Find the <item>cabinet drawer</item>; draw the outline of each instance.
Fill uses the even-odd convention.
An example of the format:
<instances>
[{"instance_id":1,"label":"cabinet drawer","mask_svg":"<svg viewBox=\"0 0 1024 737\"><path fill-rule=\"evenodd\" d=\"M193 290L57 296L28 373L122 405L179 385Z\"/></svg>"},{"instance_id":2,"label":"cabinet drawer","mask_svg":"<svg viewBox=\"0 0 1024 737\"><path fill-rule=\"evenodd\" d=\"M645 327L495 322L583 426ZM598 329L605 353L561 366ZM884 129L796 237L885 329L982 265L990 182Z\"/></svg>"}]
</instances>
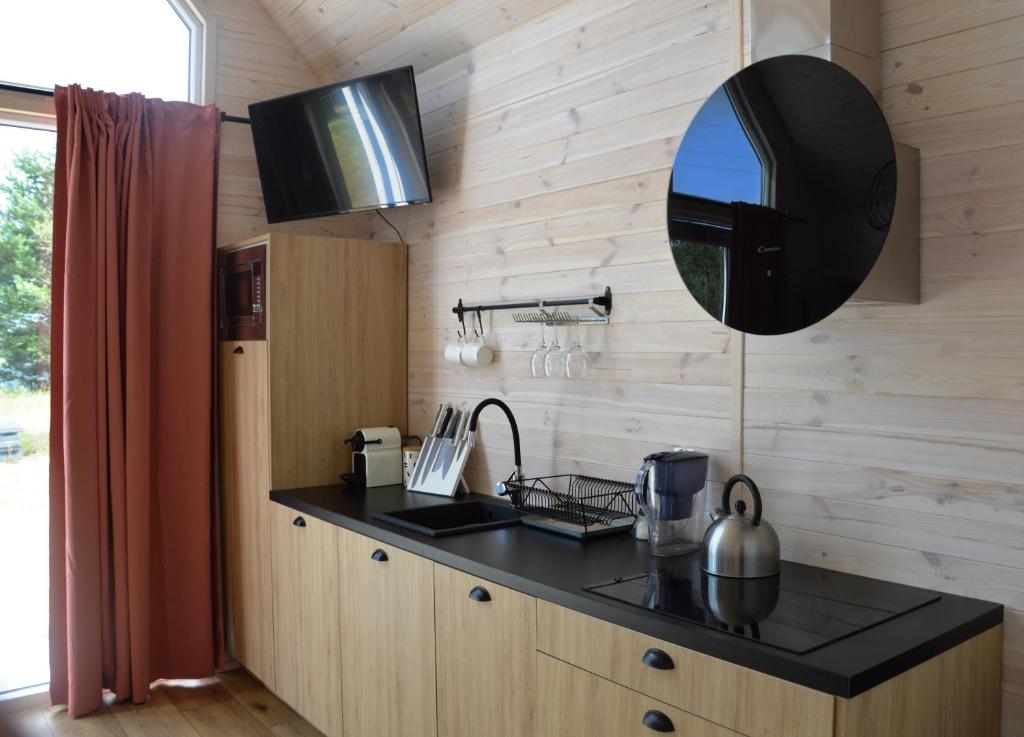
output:
<instances>
[{"instance_id":1,"label":"cabinet drawer","mask_svg":"<svg viewBox=\"0 0 1024 737\"><path fill-rule=\"evenodd\" d=\"M734 731L721 727L543 654L538 654L537 672L538 700L538 736L543 737L652 737L659 733L670 733L687 737L739 737Z\"/></svg>"},{"instance_id":2,"label":"cabinet drawer","mask_svg":"<svg viewBox=\"0 0 1024 737\"><path fill-rule=\"evenodd\" d=\"M533 724L536 648L536 602L532 597L441 565L434 565L439 737L536 737Z\"/></svg>"},{"instance_id":3,"label":"cabinet drawer","mask_svg":"<svg viewBox=\"0 0 1024 737\"><path fill-rule=\"evenodd\" d=\"M544 601L538 601L538 650L656 699L752 737L832 737L835 697L652 638Z\"/></svg>"}]
</instances>

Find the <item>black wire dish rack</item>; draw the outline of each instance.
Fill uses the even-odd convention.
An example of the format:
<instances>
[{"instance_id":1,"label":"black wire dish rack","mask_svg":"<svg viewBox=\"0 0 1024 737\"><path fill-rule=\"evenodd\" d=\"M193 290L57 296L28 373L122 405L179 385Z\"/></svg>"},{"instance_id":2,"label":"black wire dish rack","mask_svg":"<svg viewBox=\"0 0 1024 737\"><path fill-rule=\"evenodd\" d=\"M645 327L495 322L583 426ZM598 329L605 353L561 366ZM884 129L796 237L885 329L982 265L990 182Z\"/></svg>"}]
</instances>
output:
<instances>
[{"instance_id":1,"label":"black wire dish rack","mask_svg":"<svg viewBox=\"0 0 1024 737\"><path fill-rule=\"evenodd\" d=\"M509 497L514 508L521 512L523 524L581 539L611 533L631 530L637 518L637 506L633 484L577 474L567 474L518 480L511 478L499 485L499 492Z\"/></svg>"}]
</instances>

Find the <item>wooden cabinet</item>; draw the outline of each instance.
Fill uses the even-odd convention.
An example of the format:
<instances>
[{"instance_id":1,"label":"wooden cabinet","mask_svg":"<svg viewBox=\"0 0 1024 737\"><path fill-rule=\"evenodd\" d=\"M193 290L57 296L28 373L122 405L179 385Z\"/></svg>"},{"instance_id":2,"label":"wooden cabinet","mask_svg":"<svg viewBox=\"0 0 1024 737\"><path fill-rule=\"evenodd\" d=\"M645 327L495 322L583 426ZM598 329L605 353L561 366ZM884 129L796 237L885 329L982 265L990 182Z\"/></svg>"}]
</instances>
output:
<instances>
[{"instance_id":1,"label":"wooden cabinet","mask_svg":"<svg viewBox=\"0 0 1024 737\"><path fill-rule=\"evenodd\" d=\"M835 700L833 696L670 644L544 601L538 601L538 650L561 660L673 706L735 730L749 737L827 737L832 736ZM670 659L667 667L652 667L645 664L645 654L654 648Z\"/></svg>"},{"instance_id":2,"label":"wooden cabinet","mask_svg":"<svg viewBox=\"0 0 1024 737\"><path fill-rule=\"evenodd\" d=\"M265 249L267 266L261 282L265 340L225 341L220 343L219 432L228 652L269 687L274 688L274 628L270 592L269 490L334 483L351 468L351 452L342 442L359 426L406 426L406 250L404 245L386 242L271 234L230 246L223 250Z\"/></svg>"},{"instance_id":3,"label":"wooden cabinet","mask_svg":"<svg viewBox=\"0 0 1024 737\"><path fill-rule=\"evenodd\" d=\"M343 661L343 703L346 731L353 737L433 737L437 734L433 562L348 531L342 533L340 548L342 561L341 622Z\"/></svg>"},{"instance_id":4,"label":"wooden cabinet","mask_svg":"<svg viewBox=\"0 0 1024 737\"><path fill-rule=\"evenodd\" d=\"M438 694L438 737L534 737L534 709L536 654L536 600L529 596L437 564L434 569Z\"/></svg>"},{"instance_id":5,"label":"wooden cabinet","mask_svg":"<svg viewBox=\"0 0 1024 737\"><path fill-rule=\"evenodd\" d=\"M537 737L649 737L658 732L668 732L691 737L740 737L736 732L712 723L543 654L539 654L537 664ZM733 693L732 698L743 698Z\"/></svg>"},{"instance_id":6,"label":"wooden cabinet","mask_svg":"<svg viewBox=\"0 0 1024 737\"><path fill-rule=\"evenodd\" d=\"M271 517L273 600L275 631L276 693L328 737L343 737L342 692L341 604L339 567L339 528L280 505L274 505Z\"/></svg>"},{"instance_id":7,"label":"wooden cabinet","mask_svg":"<svg viewBox=\"0 0 1024 737\"><path fill-rule=\"evenodd\" d=\"M329 737L642 737L661 732L698 737L992 737L998 734L1001 628L995 627L853 698L843 699L699 653L504 587L273 503L269 521L276 676L274 691Z\"/></svg>"},{"instance_id":8,"label":"wooden cabinet","mask_svg":"<svg viewBox=\"0 0 1024 737\"><path fill-rule=\"evenodd\" d=\"M270 689L275 689L275 679L270 562L270 538L269 519L272 505L268 497L270 482L268 422L267 351L265 342L246 341L220 343L219 402L221 488L227 616L227 647L230 652Z\"/></svg>"}]
</instances>

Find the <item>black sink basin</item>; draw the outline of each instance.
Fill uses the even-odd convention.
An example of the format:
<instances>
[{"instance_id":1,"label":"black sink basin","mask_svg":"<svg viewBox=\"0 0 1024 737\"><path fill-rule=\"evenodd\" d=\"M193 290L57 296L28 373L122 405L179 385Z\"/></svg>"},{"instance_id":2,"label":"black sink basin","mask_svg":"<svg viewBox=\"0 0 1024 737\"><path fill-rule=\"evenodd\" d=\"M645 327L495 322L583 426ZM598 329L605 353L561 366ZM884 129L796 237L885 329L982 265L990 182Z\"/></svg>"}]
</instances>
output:
<instances>
[{"instance_id":1,"label":"black sink basin","mask_svg":"<svg viewBox=\"0 0 1024 737\"><path fill-rule=\"evenodd\" d=\"M520 524L520 514L507 503L473 500L463 502L449 503L385 512L372 513L372 518L432 537L441 537L493 529Z\"/></svg>"}]
</instances>

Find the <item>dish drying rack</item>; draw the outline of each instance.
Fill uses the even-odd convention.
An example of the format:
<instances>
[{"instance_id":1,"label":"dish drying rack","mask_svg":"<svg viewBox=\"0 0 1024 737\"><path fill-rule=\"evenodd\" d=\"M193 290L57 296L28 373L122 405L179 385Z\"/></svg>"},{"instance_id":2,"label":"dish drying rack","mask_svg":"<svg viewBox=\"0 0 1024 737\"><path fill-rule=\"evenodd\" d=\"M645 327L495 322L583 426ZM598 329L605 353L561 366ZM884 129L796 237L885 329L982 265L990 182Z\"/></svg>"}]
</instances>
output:
<instances>
[{"instance_id":1,"label":"dish drying rack","mask_svg":"<svg viewBox=\"0 0 1024 737\"><path fill-rule=\"evenodd\" d=\"M504 302L466 306L461 298L452 310L465 329L465 313L475 313L479 317L483 311L514 310L512 317L516 323L542 323L546 325L561 325L608 324L612 308L612 290L607 286L603 294L591 297L568 298L519 302ZM586 309L569 311L573 307L581 307Z\"/></svg>"},{"instance_id":2,"label":"dish drying rack","mask_svg":"<svg viewBox=\"0 0 1024 737\"><path fill-rule=\"evenodd\" d=\"M637 517L637 505L633 484L577 474L566 474L528 479L516 479L512 477L497 486L499 494L508 496L514 508L523 515L522 522L527 525L580 539L632 529Z\"/></svg>"}]
</instances>

